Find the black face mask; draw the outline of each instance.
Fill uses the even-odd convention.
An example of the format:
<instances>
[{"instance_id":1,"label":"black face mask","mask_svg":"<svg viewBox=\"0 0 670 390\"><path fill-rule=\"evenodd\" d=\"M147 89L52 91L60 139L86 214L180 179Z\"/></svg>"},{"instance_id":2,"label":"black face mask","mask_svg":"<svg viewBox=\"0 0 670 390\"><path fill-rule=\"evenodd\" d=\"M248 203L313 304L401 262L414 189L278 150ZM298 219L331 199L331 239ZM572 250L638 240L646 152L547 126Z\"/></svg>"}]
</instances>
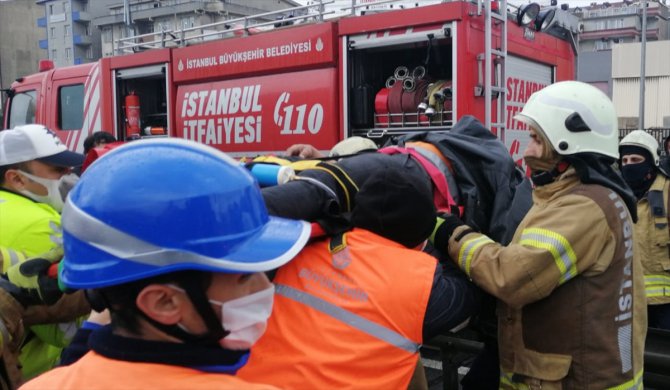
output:
<instances>
[{"instance_id":1,"label":"black face mask","mask_svg":"<svg viewBox=\"0 0 670 390\"><path fill-rule=\"evenodd\" d=\"M642 198L656 178L656 170L654 165L649 161L645 161L637 164L629 164L621 167L622 176L627 183L631 188L638 199Z\"/></svg>"}]
</instances>

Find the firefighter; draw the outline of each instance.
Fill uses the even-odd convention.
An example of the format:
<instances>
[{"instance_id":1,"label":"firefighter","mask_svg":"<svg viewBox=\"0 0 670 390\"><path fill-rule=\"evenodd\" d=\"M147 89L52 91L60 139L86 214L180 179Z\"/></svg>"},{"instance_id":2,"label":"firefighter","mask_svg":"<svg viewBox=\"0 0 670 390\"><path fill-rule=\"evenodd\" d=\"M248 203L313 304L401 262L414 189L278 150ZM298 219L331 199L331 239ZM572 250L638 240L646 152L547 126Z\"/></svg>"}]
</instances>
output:
<instances>
[{"instance_id":1,"label":"firefighter","mask_svg":"<svg viewBox=\"0 0 670 390\"><path fill-rule=\"evenodd\" d=\"M239 373L243 378L259 380L286 389L361 388L399 389L408 387L419 361L419 349L430 326L424 327L428 307L438 266L436 259L421 251L434 226L435 208L430 184L423 176L413 174L397 165L390 163L374 171L373 177L363 183L355 195L355 204L350 217L352 227L312 242L292 261L279 269L273 280L276 286L275 308L266 332L257 344L249 362ZM378 158L390 161L395 157L373 154ZM424 374L420 366L417 373L419 380Z\"/></svg>"},{"instance_id":2,"label":"firefighter","mask_svg":"<svg viewBox=\"0 0 670 390\"><path fill-rule=\"evenodd\" d=\"M263 272L281 266L295 256L305 244L310 234L309 223L268 216L259 188L251 175L236 162L215 149L180 139L157 139L126 144L105 155L92 165L69 196L63 214L65 256L59 274L59 282L68 289L86 289L94 309L108 308L111 313L111 324L92 332L88 343L92 350L70 366L57 368L25 384L23 389L66 388L123 388L256 389L273 387L253 384L234 377L236 372L248 359L249 349L262 334L273 304L274 288Z\"/></svg>"},{"instance_id":3,"label":"firefighter","mask_svg":"<svg viewBox=\"0 0 670 390\"><path fill-rule=\"evenodd\" d=\"M60 214L66 194L78 179L72 172L72 168L83 164L83 155L68 150L58 136L42 125L25 125L0 132L0 233L0 244L8 253L10 262L3 262L3 272L7 271L9 266L16 263L18 256L33 257L57 248L62 242ZM23 379L28 379L51 368L57 361L62 350L76 330L77 322L72 322L59 325L35 325L26 333L25 340L21 348L20 361L22 367ZM74 299L69 310L71 314L81 314L81 299Z\"/></svg>"},{"instance_id":4,"label":"firefighter","mask_svg":"<svg viewBox=\"0 0 670 390\"><path fill-rule=\"evenodd\" d=\"M654 137L642 130L635 130L622 139L619 147L622 176L632 189L637 198L637 213L639 219L634 228L635 250L641 260L644 271L646 292L648 307L648 322L650 327L665 329L670 329L670 257L668 248L670 247L670 234L667 215L670 178L659 168L658 143Z\"/></svg>"},{"instance_id":5,"label":"firefighter","mask_svg":"<svg viewBox=\"0 0 670 390\"><path fill-rule=\"evenodd\" d=\"M611 165L619 158L617 118L610 99L595 87L577 81L566 81L553 84L533 94L519 115L514 118L529 125L531 138L523 157L532 172L534 204L517 229L511 243L505 247L465 225L455 215L446 215L434 234L436 247L447 248L449 255L474 282L499 299L499 342L501 370L500 388L642 388L643 356L647 322L643 275L639 260L633 258L633 222L635 218L635 199Z\"/></svg>"},{"instance_id":6,"label":"firefighter","mask_svg":"<svg viewBox=\"0 0 670 390\"><path fill-rule=\"evenodd\" d=\"M91 310L82 294L75 294L62 299L56 278L47 276L50 266L60 260L63 252L61 246L45 254L26 260L22 254L0 247L0 261L10 261L9 258L18 256L18 263L10 267L4 278L0 278L0 350L2 369L0 369L0 387L4 389L16 389L22 381L22 377L18 360L21 345L24 339L24 326L71 321Z\"/></svg>"}]
</instances>

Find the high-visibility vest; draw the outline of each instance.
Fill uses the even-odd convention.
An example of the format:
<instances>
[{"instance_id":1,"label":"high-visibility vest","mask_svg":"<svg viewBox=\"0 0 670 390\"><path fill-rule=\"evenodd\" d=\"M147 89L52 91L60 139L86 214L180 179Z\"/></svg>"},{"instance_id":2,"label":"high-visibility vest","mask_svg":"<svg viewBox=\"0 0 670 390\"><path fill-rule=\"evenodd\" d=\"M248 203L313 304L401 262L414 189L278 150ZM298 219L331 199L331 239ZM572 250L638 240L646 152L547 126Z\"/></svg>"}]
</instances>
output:
<instances>
[{"instance_id":1,"label":"high-visibility vest","mask_svg":"<svg viewBox=\"0 0 670 390\"><path fill-rule=\"evenodd\" d=\"M293 260L279 269L274 280L276 287L275 301L266 332L252 349L249 362L238 373L242 378L270 384L286 389L324 389L328 388L385 389L406 389L417 363L419 346L422 342L423 322L436 268L436 260L427 254L407 248L365 230L355 229L345 235L341 243L334 245L331 239L311 243Z\"/></svg>"},{"instance_id":2,"label":"high-visibility vest","mask_svg":"<svg viewBox=\"0 0 670 390\"><path fill-rule=\"evenodd\" d=\"M178 390L187 389L194 390L199 389L236 390L240 389L251 390L278 390L273 386L250 383L231 375L219 373L208 373L190 368L163 364L125 361L106 358L92 351L70 366L58 367L24 384L20 389L25 390L64 389L145 389Z\"/></svg>"},{"instance_id":3,"label":"high-visibility vest","mask_svg":"<svg viewBox=\"0 0 670 390\"><path fill-rule=\"evenodd\" d=\"M59 213L48 204L35 202L24 196L0 189L0 246L22 254L29 257L45 253L62 244L62 237L61 218Z\"/></svg>"},{"instance_id":4,"label":"high-visibility vest","mask_svg":"<svg viewBox=\"0 0 670 390\"><path fill-rule=\"evenodd\" d=\"M36 202L24 196L8 191L0 189L0 244L3 260L2 268L5 273L8 267L25 258L40 255L62 245L61 215L48 204ZM53 345L42 339L43 334L48 334L55 339L63 340L65 344L67 337L71 338L59 324L35 326L34 330L42 331L40 336L27 335L30 339L22 346L19 359L21 363L23 378L28 379L53 367L60 355L62 345ZM69 324L62 324L63 328Z\"/></svg>"}]
</instances>

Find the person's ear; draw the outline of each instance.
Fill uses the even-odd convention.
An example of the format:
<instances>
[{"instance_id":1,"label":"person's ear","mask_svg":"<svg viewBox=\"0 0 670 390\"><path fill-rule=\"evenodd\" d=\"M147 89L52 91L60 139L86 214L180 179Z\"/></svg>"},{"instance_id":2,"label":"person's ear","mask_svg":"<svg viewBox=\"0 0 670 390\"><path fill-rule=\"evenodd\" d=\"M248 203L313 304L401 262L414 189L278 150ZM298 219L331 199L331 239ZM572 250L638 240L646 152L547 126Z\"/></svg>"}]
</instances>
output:
<instances>
[{"instance_id":1,"label":"person's ear","mask_svg":"<svg viewBox=\"0 0 670 390\"><path fill-rule=\"evenodd\" d=\"M7 187L11 189L18 190L22 190L26 187L27 179L22 175L21 175L19 171L15 169L9 169L5 171L4 182Z\"/></svg>"},{"instance_id":2,"label":"person's ear","mask_svg":"<svg viewBox=\"0 0 670 390\"><path fill-rule=\"evenodd\" d=\"M174 289L162 284L151 284L141 290L136 299L136 304L137 308L146 314L150 318L165 325L173 325L179 323L182 318L182 314L185 304L185 298Z\"/></svg>"}]
</instances>

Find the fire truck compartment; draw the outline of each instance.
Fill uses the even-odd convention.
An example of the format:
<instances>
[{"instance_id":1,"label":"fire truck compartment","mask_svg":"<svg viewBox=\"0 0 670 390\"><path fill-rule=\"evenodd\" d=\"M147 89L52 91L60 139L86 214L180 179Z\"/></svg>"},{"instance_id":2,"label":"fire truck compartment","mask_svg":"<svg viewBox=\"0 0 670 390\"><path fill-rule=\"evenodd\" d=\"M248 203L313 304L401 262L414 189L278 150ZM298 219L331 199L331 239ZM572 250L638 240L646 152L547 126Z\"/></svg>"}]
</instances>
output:
<instances>
[{"instance_id":1,"label":"fire truck compartment","mask_svg":"<svg viewBox=\"0 0 670 390\"><path fill-rule=\"evenodd\" d=\"M168 101L166 83L166 65L155 65L140 68L122 69L116 71L116 88L117 124L118 134L123 134L123 139L128 139L134 136L144 137L157 135L161 136L168 135ZM132 116L138 115L129 101L139 101L136 107L139 107L139 123L133 122ZM128 98L134 94L136 98Z\"/></svg>"},{"instance_id":2,"label":"fire truck compartment","mask_svg":"<svg viewBox=\"0 0 670 390\"><path fill-rule=\"evenodd\" d=\"M453 45L450 38L437 39L426 33L423 40L391 45L363 45L359 48L354 44L348 54L350 78L347 82L351 97L349 101L349 122L352 134L372 137L401 132L424 131L428 129L445 130L453 125L451 102L454 97L451 89Z\"/></svg>"}]
</instances>

